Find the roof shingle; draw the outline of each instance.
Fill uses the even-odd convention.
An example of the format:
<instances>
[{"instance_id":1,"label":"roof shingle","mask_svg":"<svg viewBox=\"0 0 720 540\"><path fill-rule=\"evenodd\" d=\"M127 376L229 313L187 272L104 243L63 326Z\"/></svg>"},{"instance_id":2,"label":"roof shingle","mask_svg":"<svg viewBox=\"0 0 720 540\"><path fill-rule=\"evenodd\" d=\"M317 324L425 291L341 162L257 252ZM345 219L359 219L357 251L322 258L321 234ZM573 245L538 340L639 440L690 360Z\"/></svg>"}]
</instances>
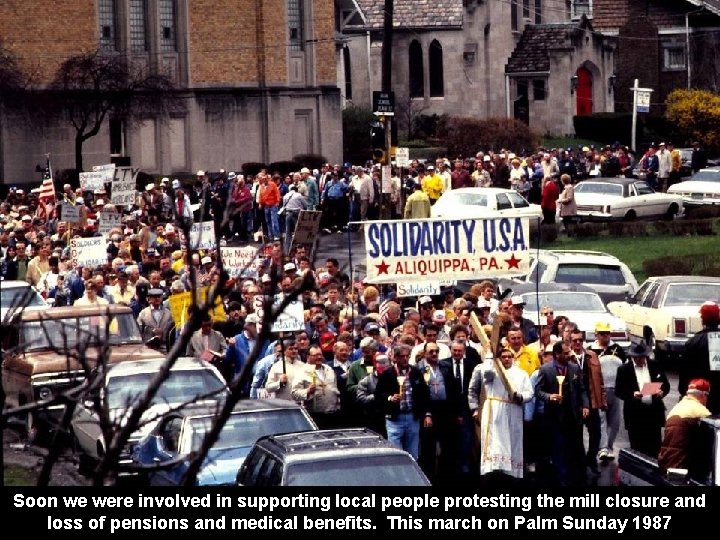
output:
<instances>
[{"instance_id":1,"label":"roof shingle","mask_svg":"<svg viewBox=\"0 0 720 540\"><path fill-rule=\"evenodd\" d=\"M461 28L463 23L463 0L395 0L393 14L393 28L397 29L416 28ZM367 22L366 29L382 29L384 22L384 0L355 0L365 15Z\"/></svg>"},{"instance_id":2,"label":"roof shingle","mask_svg":"<svg viewBox=\"0 0 720 540\"><path fill-rule=\"evenodd\" d=\"M570 37L573 31L579 28L577 21L569 23L563 23L532 25L525 27L524 31L518 44L512 54L505 68L506 73L548 72L550 68L550 50L572 48Z\"/></svg>"}]
</instances>

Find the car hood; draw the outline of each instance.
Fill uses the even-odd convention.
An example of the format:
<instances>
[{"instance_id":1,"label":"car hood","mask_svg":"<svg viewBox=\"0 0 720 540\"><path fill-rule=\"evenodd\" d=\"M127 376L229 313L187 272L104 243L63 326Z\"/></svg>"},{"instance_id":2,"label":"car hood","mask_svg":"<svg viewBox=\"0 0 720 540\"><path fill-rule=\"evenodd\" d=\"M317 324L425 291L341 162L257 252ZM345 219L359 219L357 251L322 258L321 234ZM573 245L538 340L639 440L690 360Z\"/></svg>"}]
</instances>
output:
<instances>
[{"instance_id":1,"label":"car hood","mask_svg":"<svg viewBox=\"0 0 720 540\"><path fill-rule=\"evenodd\" d=\"M600 322L609 323L612 331L615 332L626 331L626 322L619 317L612 315L611 313L591 311L564 311L556 309L556 314L566 316L572 321L577 324L579 329L594 334L595 325ZM537 313L524 313L524 316L528 318L537 324Z\"/></svg>"},{"instance_id":2,"label":"car hood","mask_svg":"<svg viewBox=\"0 0 720 540\"><path fill-rule=\"evenodd\" d=\"M532 204L527 207L507 209L503 210L490 210L483 207L471 206L455 205L451 207L442 207L437 210L434 206L431 210L431 217L437 217L470 218L486 218L499 216L520 217L542 217L542 210L540 206L536 204Z\"/></svg>"},{"instance_id":3,"label":"car hood","mask_svg":"<svg viewBox=\"0 0 720 540\"><path fill-rule=\"evenodd\" d=\"M241 447L221 449L211 449L197 477L197 485L203 486L235 484L237 473L253 446L243 446Z\"/></svg>"},{"instance_id":4,"label":"car hood","mask_svg":"<svg viewBox=\"0 0 720 540\"><path fill-rule=\"evenodd\" d=\"M694 181L690 180L690 181L681 182L668 188L668 193L678 193L691 191L696 192L711 193L720 194L720 183L716 182L700 181Z\"/></svg>"}]
</instances>

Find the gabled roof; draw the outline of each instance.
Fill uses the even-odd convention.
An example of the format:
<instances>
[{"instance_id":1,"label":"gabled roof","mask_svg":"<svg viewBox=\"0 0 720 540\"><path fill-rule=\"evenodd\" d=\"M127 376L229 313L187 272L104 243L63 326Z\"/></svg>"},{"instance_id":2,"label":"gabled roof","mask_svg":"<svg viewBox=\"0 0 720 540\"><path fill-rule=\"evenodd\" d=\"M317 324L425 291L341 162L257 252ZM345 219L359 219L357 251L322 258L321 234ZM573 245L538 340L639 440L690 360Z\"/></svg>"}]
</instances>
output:
<instances>
[{"instance_id":1,"label":"gabled roof","mask_svg":"<svg viewBox=\"0 0 720 540\"><path fill-rule=\"evenodd\" d=\"M393 28L398 29L454 28L461 28L463 21L463 0L395 0L393 14ZM385 0L355 0L367 21L366 29L375 30L382 30L384 22L384 10Z\"/></svg>"},{"instance_id":2,"label":"gabled roof","mask_svg":"<svg viewBox=\"0 0 720 540\"><path fill-rule=\"evenodd\" d=\"M550 68L550 51L555 50L572 49L571 37L574 32L586 27L591 28L584 16L580 23L576 22L530 25L526 26L520 39L505 68L505 72L510 74L515 73L548 72Z\"/></svg>"},{"instance_id":3,"label":"gabled roof","mask_svg":"<svg viewBox=\"0 0 720 540\"><path fill-rule=\"evenodd\" d=\"M690 3L696 6L705 8L716 15L720 16L720 0L686 0Z\"/></svg>"}]
</instances>

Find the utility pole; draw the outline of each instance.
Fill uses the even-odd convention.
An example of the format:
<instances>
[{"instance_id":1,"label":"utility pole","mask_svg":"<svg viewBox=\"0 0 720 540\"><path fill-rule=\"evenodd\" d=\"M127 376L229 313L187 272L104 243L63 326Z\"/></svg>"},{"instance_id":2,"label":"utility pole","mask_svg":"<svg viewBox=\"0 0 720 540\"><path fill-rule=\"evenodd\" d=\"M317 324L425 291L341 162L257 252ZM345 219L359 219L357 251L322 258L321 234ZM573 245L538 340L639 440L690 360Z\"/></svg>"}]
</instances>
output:
<instances>
[{"instance_id":1,"label":"utility pole","mask_svg":"<svg viewBox=\"0 0 720 540\"><path fill-rule=\"evenodd\" d=\"M392 51L393 29L394 0L384 0L384 21L382 51L382 92L387 93L392 92ZM391 147L392 125L394 118L391 116L384 116L385 138L385 153L387 166L391 161L390 153ZM383 193L381 197L381 204L380 215L382 219L389 219L391 215L389 194Z\"/></svg>"}]
</instances>

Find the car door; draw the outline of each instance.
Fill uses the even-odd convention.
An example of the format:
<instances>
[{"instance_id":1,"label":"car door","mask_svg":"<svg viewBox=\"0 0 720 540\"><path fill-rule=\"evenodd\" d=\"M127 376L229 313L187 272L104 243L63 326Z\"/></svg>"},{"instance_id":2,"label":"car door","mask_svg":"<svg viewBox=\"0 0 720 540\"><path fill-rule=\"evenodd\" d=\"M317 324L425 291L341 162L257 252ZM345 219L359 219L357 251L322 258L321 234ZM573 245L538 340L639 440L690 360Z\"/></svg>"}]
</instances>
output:
<instances>
[{"instance_id":1,"label":"car door","mask_svg":"<svg viewBox=\"0 0 720 540\"><path fill-rule=\"evenodd\" d=\"M539 216L535 211L535 207L531 206L527 200L518 193L512 191L507 193L507 196L512 204L514 209L513 217L525 217L538 218Z\"/></svg>"},{"instance_id":2,"label":"car door","mask_svg":"<svg viewBox=\"0 0 720 540\"><path fill-rule=\"evenodd\" d=\"M157 430L158 442L158 454L154 460L159 464L161 464L178 457L178 453L183 422L183 417L179 416L172 416L167 418L163 419ZM182 463L169 468L163 468L153 471L150 475L150 481L151 485L167 486L170 485L177 486L186 467Z\"/></svg>"},{"instance_id":3,"label":"car door","mask_svg":"<svg viewBox=\"0 0 720 540\"><path fill-rule=\"evenodd\" d=\"M87 398L78 402L73 413L72 426L73 433L80 451L93 458L98 458L98 441L102 439L102 432L99 421L99 418L95 411L94 396L88 394Z\"/></svg>"},{"instance_id":4,"label":"car door","mask_svg":"<svg viewBox=\"0 0 720 540\"><path fill-rule=\"evenodd\" d=\"M654 191L646 181L638 181L633 183L633 187L637 195L637 207L636 212L638 217L646 217L664 214L666 209L665 195Z\"/></svg>"},{"instance_id":5,"label":"car door","mask_svg":"<svg viewBox=\"0 0 720 540\"><path fill-rule=\"evenodd\" d=\"M632 323L628 325L628 330L633 337L640 338L644 338L644 329L647 322L651 320L654 303L660 287L660 282L654 281L649 284L648 290L645 293L633 307L633 311Z\"/></svg>"}]
</instances>

